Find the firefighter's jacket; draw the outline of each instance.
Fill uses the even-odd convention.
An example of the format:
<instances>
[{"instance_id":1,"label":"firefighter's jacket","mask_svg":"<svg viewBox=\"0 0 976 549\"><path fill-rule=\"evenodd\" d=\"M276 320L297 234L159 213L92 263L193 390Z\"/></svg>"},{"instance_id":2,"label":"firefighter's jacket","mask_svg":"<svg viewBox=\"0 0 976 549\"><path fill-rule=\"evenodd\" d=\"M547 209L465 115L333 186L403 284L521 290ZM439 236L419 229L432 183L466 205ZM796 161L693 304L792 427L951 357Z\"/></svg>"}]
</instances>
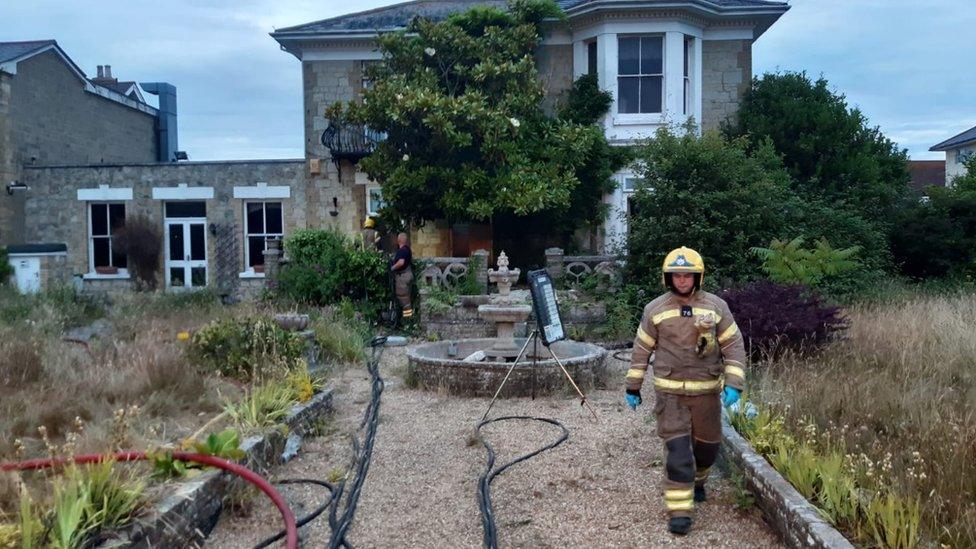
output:
<instances>
[{"instance_id":1,"label":"firefighter's jacket","mask_svg":"<svg viewBox=\"0 0 976 549\"><path fill-rule=\"evenodd\" d=\"M633 358L625 379L628 390L639 390L644 382L650 359L653 353L653 384L657 390L679 394L702 394L720 392L723 384L742 390L744 385L746 359L743 338L725 301L713 294L698 289L686 299L669 292L660 296L645 306L633 345ZM714 324L709 331L717 340L717 345L700 356L696 348L702 333L696 325L696 317L708 318L710 314Z\"/></svg>"}]
</instances>

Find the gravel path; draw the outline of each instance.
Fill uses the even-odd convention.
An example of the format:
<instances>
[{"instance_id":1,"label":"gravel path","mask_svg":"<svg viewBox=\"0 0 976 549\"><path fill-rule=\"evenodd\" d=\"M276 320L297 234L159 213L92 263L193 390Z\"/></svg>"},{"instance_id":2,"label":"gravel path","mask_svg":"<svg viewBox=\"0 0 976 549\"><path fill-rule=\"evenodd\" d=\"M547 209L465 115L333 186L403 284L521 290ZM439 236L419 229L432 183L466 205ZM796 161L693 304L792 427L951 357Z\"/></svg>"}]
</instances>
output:
<instances>
[{"instance_id":1,"label":"gravel path","mask_svg":"<svg viewBox=\"0 0 976 549\"><path fill-rule=\"evenodd\" d=\"M709 501L699 507L693 532L685 538L675 538L666 531L666 516L659 486L662 474L661 445L653 431L652 402L646 401L636 414L623 405L622 391L603 390L588 395L599 416L598 423L571 396L500 400L491 415L530 415L557 419L570 430L570 438L557 448L511 468L492 482L492 496L502 547L782 547L780 543L754 510L740 511L734 507L735 490L726 478L713 474ZM409 389L400 383L406 361L404 348L387 349L380 371L387 383L382 400L380 422L372 463L348 540L358 547L479 547L482 533L476 498L477 480L485 465L485 450L472 435L489 399L461 398ZM342 373L336 380L336 416L329 434L306 442L299 457L274 471L275 477L326 477L348 469L351 452L347 433L358 427L368 396L368 378L363 368ZM208 547L247 548L279 527L279 518L265 498L259 498L247 517L225 514L208 541ZM496 451L499 464L542 446L559 435L558 428L538 422L507 421L486 426L483 432ZM304 514L328 497L322 488L285 486L281 489L298 517ZM324 515L302 530L304 540L327 540L330 533ZM622 376L627 365L611 359L611 370Z\"/></svg>"}]
</instances>

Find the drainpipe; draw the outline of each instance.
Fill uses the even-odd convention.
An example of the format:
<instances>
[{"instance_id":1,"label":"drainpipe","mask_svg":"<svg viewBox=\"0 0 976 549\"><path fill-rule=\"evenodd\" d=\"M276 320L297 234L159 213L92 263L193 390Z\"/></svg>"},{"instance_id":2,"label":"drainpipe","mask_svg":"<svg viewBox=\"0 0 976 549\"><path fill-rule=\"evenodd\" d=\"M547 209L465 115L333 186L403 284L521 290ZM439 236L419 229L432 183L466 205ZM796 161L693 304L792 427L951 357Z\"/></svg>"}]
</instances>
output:
<instances>
[{"instance_id":1,"label":"drainpipe","mask_svg":"<svg viewBox=\"0 0 976 549\"><path fill-rule=\"evenodd\" d=\"M177 114L176 87L166 82L148 82L140 84L141 88L148 93L159 96L159 112L157 122L158 162L176 162L175 153L178 149L177 138Z\"/></svg>"}]
</instances>

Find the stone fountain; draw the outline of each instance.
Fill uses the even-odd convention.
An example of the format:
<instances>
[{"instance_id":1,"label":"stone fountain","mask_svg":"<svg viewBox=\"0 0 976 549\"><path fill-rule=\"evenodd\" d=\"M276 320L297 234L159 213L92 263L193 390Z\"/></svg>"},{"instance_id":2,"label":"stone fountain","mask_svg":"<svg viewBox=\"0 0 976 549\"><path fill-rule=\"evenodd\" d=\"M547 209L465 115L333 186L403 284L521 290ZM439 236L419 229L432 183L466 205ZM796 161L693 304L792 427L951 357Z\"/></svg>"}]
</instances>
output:
<instances>
[{"instance_id":1,"label":"stone fountain","mask_svg":"<svg viewBox=\"0 0 976 549\"><path fill-rule=\"evenodd\" d=\"M422 344L408 350L407 385L465 396L493 396L527 338L514 336L515 325L527 321L532 312L527 290L512 291L511 286L517 282L521 273L519 269L510 269L507 255L503 252L498 256L497 269L487 271L490 282L497 285L498 292L491 296L488 303L478 307L479 316L496 324L496 338L452 340ZM501 393L502 397L525 396L572 390L557 363L542 346L541 340L537 350L527 349L523 358L515 368ZM573 378L583 387L593 387L601 384L606 378L605 362L606 350L594 344L565 340L553 344L551 348Z\"/></svg>"},{"instance_id":2,"label":"stone fountain","mask_svg":"<svg viewBox=\"0 0 976 549\"><path fill-rule=\"evenodd\" d=\"M497 260L497 270L487 270L489 281L497 286L498 292L489 299L489 303L478 307L478 312L480 316L496 325L496 342L488 349L484 351L488 360L499 361L515 360L520 348L516 341L514 335L515 324L525 322L533 310L529 305L525 304L524 299L511 295L511 287L518 279L520 275L520 269L509 269L509 259L503 250Z\"/></svg>"}]
</instances>

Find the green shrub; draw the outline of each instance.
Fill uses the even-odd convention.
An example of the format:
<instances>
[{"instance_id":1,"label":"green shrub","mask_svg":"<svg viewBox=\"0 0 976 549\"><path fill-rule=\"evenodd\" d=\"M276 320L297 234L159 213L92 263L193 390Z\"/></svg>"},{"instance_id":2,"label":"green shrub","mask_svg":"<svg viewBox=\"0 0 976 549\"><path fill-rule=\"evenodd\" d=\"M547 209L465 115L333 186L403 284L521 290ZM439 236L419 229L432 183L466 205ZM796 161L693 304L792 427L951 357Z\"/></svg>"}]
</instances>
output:
<instances>
[{"instance_id":1,"label":"green shrub","mask_svg":"<svg viewBox=\"0 0 976 549\"><path fill-rule=\"evenodd\" d=\"M334 230L305 229L293 232L283 243L291 262L282 269L276 284L276 291L285 297L298 302L320 305L336 304L345 299L356 302L370 314L375 314L391 297L387 259L379 252L357 246L353 240Z\"/></svg>"},{"instance_id":2,"label":"green shrub","mask_svg":"<svg viewBox=\"0 0 976 549\"><path fill-rule=\"evenodd\" d=\"M749 251L752 247L764 245L791 229L784 217L784 205L790 202L789 177L770 148L762 148L750 154L743 139L729 142L710 132L699 139L692 130L680 136L663 129L637 149L638 171L642 179L633 198L634 211L629 218L628 247L628 278L630 282L651 287L660 287L661 261L669 251L684 245L696 249L706 260L706 284L727 279L743 281L761 277L759 263Z\"/></svg>"},{"instance_id":3,"label":"green shrub","mask_svg":"<svg viewBox=\"0 0 976 549\"><path fill-rule=\"evenodd\" d=\"M882 134L878 128L869 126L867 118L856 108L849 106L844 96L832 90L824 77L813 80L804 73L784 72L756 77L744 98L735 123L725 129L727 135L749 139L753 147L762 147L771 142L792 177L794 188L806 199L821 199L831 206L849 204L869 219L876 219L880 232L885 235L888 219L884 218L897 208L899 201L906 194L909 178L906 151ZM834 242L844 247L850 244Z\"/></svg>"},{"instance_id":4,"label":"green shrub","mask_svg":"<svg viewBox=\"0 0 976 549\"><path fill-rule=\"evenodd\" d=\"M756 247L752 249L763 261L762 267L773 282L786 285L795 284L815 287L825 279L846 272L857 270L858 266L856 256L860 249L858 246L842 249L833 249L826 239L819 239L813 249L803 249L804 239L801 235L789 241L773 240L767 248Z\"/></svg>"},{"instance_id":5,"label":"green shrub","mask_svg":"<svg viewBox=\"0 0 976 549\"><path fill-rule=\"evenodd\" d=\"M14 273L13 267L10 265L6 247L0 245L0 286L9 284L11 278Z\"/></svg>"},{"instance_id":6,"label":"green shrub","mask_svg":"<svg viewBox=\"0 0 976 549\"><path fill-rule=\"evenodd\" d=\"M265 378L270 375L292 367L302 358L306 341L298 335L281 329L274 320L266 318L217 319L193 334L188 350L190 358L206 370L245 381Z\"/></svg>"},{"instance_id":7,"label":"green shrub","mask_svg":"<svg viewBox=\"0 0 976 549\"><path fill-rule=\"evenodd\" d=\"M13 286L0 286L0 323L10 325L22 325L29 324L35 330L51 333L59 333L65 329L89 324L95 320L105 316L106 308L104 301L92 296L78 293L72 286L60 286L39 293L22 295Z\"/></svg>"},{"instance_id":8,"label":"green shrub","mask_svg":"<svg viewBox=\"0 0 976 549\"><path fill-rule=\"evenodd\" d=\"M225 403L224 410L242 430L246 432L253 431L276 425L284 419L297 401L294 390L286 383L279 381L272 381L252 389L239 401Z\"/></svg>"},{"instance_id":9,"label":"green shrub","mask_svg":"<svg viewBox=\"0 0 976 549\"><path fill-rule=\"evenodd\" d=\"M930 202L917 204L900 213L891 235L891 246L895 259L904 275L914 278L958 278L976 274L976 200L976 191L960 188L932 189Z\"/></svg>"}]
</instances>

